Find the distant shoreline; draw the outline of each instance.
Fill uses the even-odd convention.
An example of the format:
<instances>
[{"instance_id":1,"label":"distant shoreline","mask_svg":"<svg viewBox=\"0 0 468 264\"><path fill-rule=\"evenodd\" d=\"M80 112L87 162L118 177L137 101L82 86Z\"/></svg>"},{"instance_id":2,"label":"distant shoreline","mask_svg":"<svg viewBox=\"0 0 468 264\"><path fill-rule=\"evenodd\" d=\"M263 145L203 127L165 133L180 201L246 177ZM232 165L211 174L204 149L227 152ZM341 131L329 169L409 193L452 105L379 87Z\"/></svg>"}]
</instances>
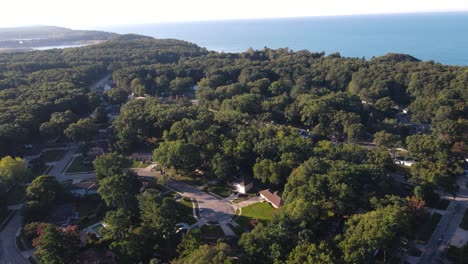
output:
<instances>
[{"instance_id":1,"label":"distant shoreline","mask_svg":"<svg viewBox=\"0 0 468 264\"><path fill-rule=\"evenodd\" d=\"M93 45L95 45L107 41L105 40L95 40L91 41L80 41L73 43L68 43L49 45L45 45L28 47L8 48L1 48L0 46L0 53L19 52L24 52L37 51L55 49L76 48Z\"/></svg>"},{"instance_id":2,"label":"distant shoreline","mask_svg":"<svg viewBox=\"0 0 468 264\"><path fill-rule=\"evenodd\" d=\"M389 53L396 53L409 54L424 61L432 60L443 64L468 66L468 36L459 33L468 31L468 12L454 12L452 13L428 13L380 15L292 18L237 20L190 22L114 26L100 28L104 30L124 34L130 33L144 35L162 39L167 38L185 40L214 51L225 52L243 52L249 48L260 49L267 47L272 49L283 48L288 48L292 50L308 50L312 52L324 52L328 54L338 52L343 56L369 59Z\"/></svg>"}]
</instances>

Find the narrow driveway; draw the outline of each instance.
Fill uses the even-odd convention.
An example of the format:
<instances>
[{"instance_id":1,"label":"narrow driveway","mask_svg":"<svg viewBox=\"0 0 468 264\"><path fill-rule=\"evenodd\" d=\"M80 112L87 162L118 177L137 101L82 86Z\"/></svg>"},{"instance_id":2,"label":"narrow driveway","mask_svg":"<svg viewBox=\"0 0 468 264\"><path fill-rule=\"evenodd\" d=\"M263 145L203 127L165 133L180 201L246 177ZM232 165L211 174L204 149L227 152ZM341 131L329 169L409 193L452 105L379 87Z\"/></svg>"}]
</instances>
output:
<instances>
[{"instance_id":1,"label":"narrow driveway","mask_svg":"<svg viewBox=\"0 0 468 264\"><path fill-rule=\"evenodd\" d=\"M14 216L0 233L0 263L5 264L25 264L29 263L22 255L20 251L16 245L16 231L20 228L21 224L21 217L19 212L15 212Z\"/></svg>"},{"instance_id":2,"label":"narrow driveway","mask_svg":"<svg viewBox=\"0 0 468 264\"><path fill-rule=\"evenodd\" d=\"M184 194L181 195L196 199L201 210L200 212L200 216L207 221L219 222L226 221L230 220L234 214L234 210L232 206L227 202L202 191L196 187L187 184L182 182L172 180L168 182L168 186L180 191Z\"/></svg>"}]
</instances>

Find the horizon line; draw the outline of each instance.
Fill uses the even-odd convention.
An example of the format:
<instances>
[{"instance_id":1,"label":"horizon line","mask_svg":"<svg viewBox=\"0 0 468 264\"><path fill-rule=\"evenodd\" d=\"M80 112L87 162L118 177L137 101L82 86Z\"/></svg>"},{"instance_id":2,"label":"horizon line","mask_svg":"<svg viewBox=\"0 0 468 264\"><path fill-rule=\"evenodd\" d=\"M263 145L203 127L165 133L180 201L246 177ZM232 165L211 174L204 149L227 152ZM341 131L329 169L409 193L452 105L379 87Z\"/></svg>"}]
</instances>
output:
<instances>
[{"instance_id":1,"label":"horizon line","mask_svg":"<svg viewBox=\"0 0 468 264\"><path fill-rule=\"evenodd\" d=\"M351 17L360 17L383 16L413 15L420 15L443 14L468 13L468 9L464 10L449 10L439 11L401 12L396 13L396 12L369 13L351 14L322 15L298 16L272 17L243 18L223 19L190 20L170 21L147 22L141 23L135 23L115 24L107 25L99 27L92 27L93 29L123 26L155 25L164 24L176 24L195 23L218 22L240 21L263 20L299 19L320 18L328 18Z\"/></svg>"},{"instance_id":2,"label":"horizon line","mask_svg":"<svg viewBox=\"0 0 468 264\"><path fill-rule=\"evenodd\" d=\"M271 17L261 17L243 18L221 19L180 20L178 21L160 21L136 23L112 24L96 26L98 25L90 26L68 26L40 24L25 25L9 27L0 27L0 29L12 29L16 28L39 27L53 27L66 28L76 30L96 30L115 27L128 26L153 25L175 24L198 23L221 22L234 22L238 21L240 22L256 20L275 20L300 19L323 18L335 18L368 17L377 16L420 15L443 14L453 14L468 13L468 10L445 10L441 11L401 12L394 12L368 13L352 14L320 15L300 16Z\"/></svg>"}]
</instances>

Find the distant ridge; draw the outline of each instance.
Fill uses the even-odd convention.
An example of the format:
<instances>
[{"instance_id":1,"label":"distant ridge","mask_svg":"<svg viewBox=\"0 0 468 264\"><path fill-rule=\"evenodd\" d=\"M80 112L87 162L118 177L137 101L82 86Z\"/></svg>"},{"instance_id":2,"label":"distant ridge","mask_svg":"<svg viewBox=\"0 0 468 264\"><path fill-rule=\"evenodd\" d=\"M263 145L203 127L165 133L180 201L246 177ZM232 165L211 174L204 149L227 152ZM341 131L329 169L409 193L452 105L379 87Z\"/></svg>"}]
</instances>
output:
<instances>
[{"instance_id":1,"label":"distant ridge","mask_svg":"<svg viewBox=\"0 0 468 264\"><path fill-rule=\"evenodd\" d=\"M37 47L67 45L87 44L96 43L117 38L119 34L101 31L81 30L74 30L66 28L53 26L29 26L31 27L0 28L0 49L20 50L25 49L29 49Z\"/></svg>"}]
</instances>

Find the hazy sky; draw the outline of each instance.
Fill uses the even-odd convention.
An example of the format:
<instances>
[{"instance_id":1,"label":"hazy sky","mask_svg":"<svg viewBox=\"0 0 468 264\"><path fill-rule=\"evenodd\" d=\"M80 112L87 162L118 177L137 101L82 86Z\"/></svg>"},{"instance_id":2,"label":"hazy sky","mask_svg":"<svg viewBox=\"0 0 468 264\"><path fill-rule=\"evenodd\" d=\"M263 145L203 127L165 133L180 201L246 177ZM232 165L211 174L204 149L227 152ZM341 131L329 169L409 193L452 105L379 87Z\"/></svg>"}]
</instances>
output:
<instances>
[{"instance_id":1,"label":"hazy sky","mask_svg":"<svg viewBox=\"0 0 468 264\"><path fill-rule=\"evenodd\" d=\"M456 11L468 11L468 0L462 0L228 0L91 0L1 0L0 11L0 27L5 27L29 25L52 25L76 28L92 28L112 25L188 21L258 18L294 17L391 13L433 12Z\"/></svg>"}]
</instances>

